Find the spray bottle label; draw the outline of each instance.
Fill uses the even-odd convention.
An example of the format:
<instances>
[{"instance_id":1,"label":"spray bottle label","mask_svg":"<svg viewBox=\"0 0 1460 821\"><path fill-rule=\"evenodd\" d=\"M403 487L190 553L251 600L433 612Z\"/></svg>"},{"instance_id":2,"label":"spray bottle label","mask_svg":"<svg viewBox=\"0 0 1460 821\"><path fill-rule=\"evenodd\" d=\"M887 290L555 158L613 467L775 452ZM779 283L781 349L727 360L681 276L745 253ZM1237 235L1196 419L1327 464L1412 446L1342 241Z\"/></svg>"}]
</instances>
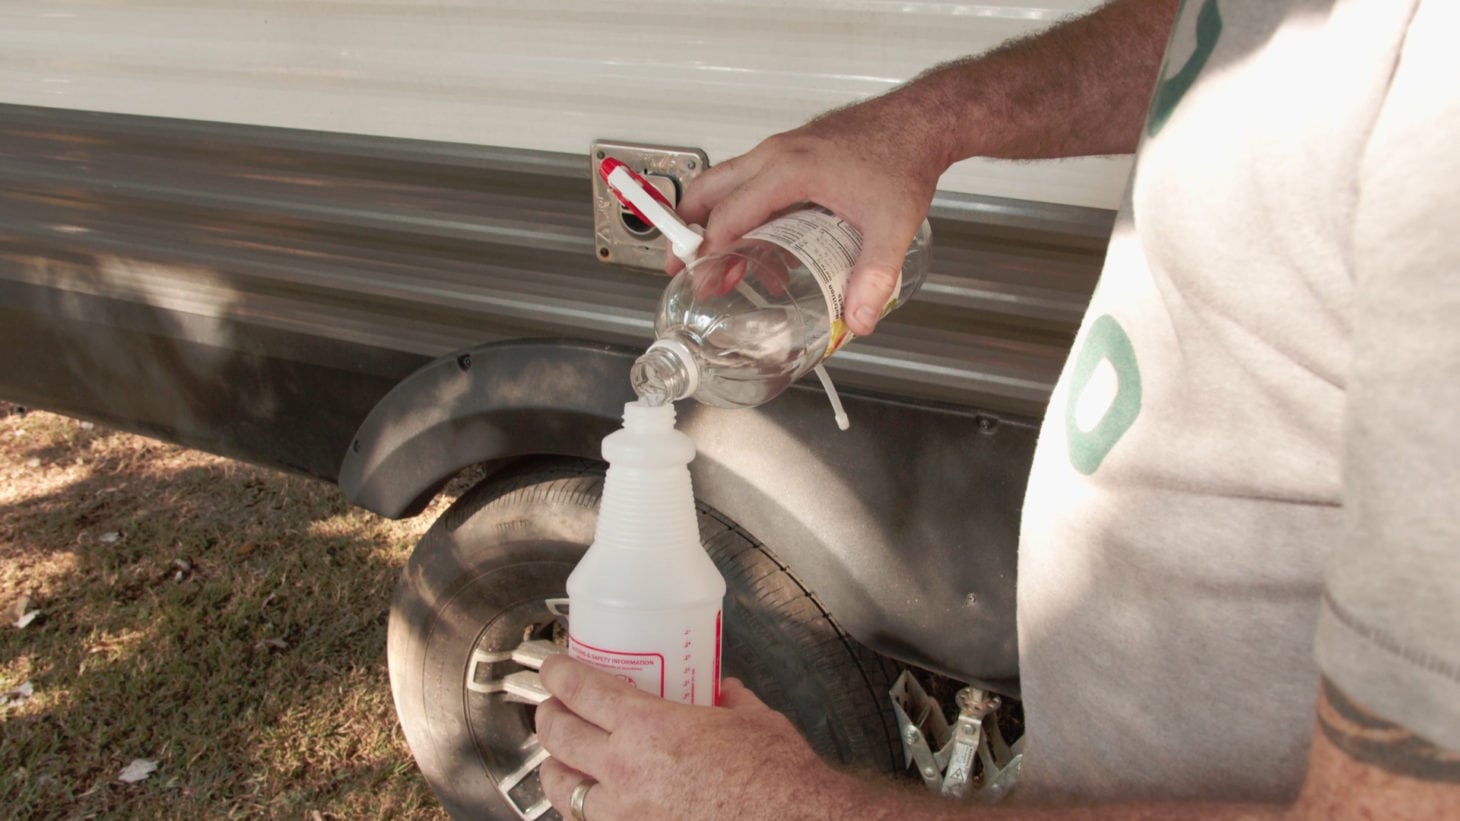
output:
<instances>
[{"instance_id":1,"label":"spray bottle label","mask_svg":"<svg viewBox=\"0 0 1460 821\"><path fill-rule=\"evenodd\" d=\"M665 694L665 657L658 653L629 653L590 646L570 636L570 650L573 657L632 684L639 690L662 698Z\"/></svg>"},{"instance_id":2,"label":"spray bottle label","mask_svg":"<svg viewBox=\"0 0 1460 821\"><path fill-rule=\"evenodd\" d=\"M749 232L744 236L773 243L791 254L812 273L822 290L831 324L827 348L820 359L829 357L855 337L842 319L846 289L852 268L861 251L863 238L854 227L826 209L818 207L803 209L778 218ZM901 272L889 303L883 309L883 316L894 307L901 288Z\"/></svg>"},{"instance_id":3,"label":"spray bottle label","mask_svg":"<svg viewBox=\"0 0 1460 821\"><path fill-rule=\"evenodd\" d=\"M689 704L718 704L721 654L721 612L717 608L712 622L695 619L678 623L660 623L643 625L627 633L620 631L598 632L591 636L594 644L586 643L570 629L569 650L572 657L632 684L641 691L673 701ZM633 647L633 652L618 648Z\"/></svg>"}]
</instances>

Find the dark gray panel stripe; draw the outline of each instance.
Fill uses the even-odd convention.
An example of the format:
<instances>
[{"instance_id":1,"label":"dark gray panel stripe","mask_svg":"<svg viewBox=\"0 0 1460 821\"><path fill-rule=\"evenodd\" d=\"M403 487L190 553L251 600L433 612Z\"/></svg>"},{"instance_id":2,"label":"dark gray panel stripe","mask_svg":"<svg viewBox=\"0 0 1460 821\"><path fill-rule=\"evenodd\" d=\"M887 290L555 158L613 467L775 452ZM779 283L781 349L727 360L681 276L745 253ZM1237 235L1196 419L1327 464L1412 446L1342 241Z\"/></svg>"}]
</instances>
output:
<instances>
[{"instance_id":1,"label":"dark gray panel stripe","mask_svg":"<svg viewBox=\"0 0 1460 821\"><path fill-rule=\"evenodd\" d=\"M593 256L589 164L584 156L455 144L0 105L0 278L40 284L65 269L65 288L243 323L310 332L323 338L430 356L488 341L527 336L570 336L625 345L644 344L663 279L652 273L602 265ZM885 322L881 332L839 353L831 368L843 386L1030 416L1040 414L1094 282L1113 216L1105 210L941 194L934 205L934 271L920 297Z\"/></svg>"}]
</instances>

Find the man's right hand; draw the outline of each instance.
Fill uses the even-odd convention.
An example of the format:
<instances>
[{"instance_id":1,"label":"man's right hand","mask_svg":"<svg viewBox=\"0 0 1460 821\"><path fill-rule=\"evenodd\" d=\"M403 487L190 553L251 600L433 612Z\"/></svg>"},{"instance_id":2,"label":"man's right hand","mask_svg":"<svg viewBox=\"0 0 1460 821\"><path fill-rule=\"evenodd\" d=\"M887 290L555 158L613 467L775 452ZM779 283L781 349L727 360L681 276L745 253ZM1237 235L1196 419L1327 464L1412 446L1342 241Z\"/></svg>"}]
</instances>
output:
<instances>
[{"instance_id":1,"label":"man's right hand","mask_svg":"<svg viewBox=\"0 0 1460 821\"><path fill-rule=\"evenodd\" d=\"M940 110L935 101L921 99L915 88L905 88L891 94L828 113L799 128L769 137L749 152L715 166L689 184L679 212L687 221L705 225L704 253L723 248L790 207L811 201L830 209L862 232L864 248L852 269L843 317L854 334L871 334L895 288L907 250L927 213L939 178L952 159L937 146L953 128L929 113ZM673 275L683 266L675 259L666 268Z\"/></svg>"}]
</instances>

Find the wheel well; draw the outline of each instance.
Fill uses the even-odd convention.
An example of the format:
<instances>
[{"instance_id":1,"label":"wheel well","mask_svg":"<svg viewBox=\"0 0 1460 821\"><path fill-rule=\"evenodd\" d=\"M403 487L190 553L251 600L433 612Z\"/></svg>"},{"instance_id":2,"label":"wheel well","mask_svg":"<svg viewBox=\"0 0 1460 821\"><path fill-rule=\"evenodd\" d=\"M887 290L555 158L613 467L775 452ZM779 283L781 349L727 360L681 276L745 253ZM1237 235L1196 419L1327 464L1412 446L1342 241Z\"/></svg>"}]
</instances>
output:
<instances>
[{"instance_id":1,"label":"wheel well","mask_svg":"<svg viewBox=\"0 0 1460 821\"><path fill-rule=\"evenodd\" d=\"M627 376L634 355L626 350L584 342L544 340L490 344L436 359L400 382L375 406L356 432L340 468L340 487L352 502L389 518L417 515L452 477L475 465L500 466L516 457L532 454L562 455L598 459L601 439L618 426L625 403L634 400Z\"/></svg>"}]
</instances>

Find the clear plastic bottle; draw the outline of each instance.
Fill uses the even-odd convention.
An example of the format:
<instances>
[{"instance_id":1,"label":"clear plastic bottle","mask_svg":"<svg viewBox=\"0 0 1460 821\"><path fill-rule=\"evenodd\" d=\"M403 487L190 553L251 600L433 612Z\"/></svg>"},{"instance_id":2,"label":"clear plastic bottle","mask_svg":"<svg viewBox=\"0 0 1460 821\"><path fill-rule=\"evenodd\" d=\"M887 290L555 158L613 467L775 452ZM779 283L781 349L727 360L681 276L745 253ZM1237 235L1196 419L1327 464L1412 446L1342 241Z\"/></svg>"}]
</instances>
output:
<instances>
[{"instance_id":1,"label":"clear plastic bottle","mask_svg":"<svg viewBox=\"0 0 1460 821\"><path fill-rule=\"evenodd\" d=\"M696 452L689 436L675 429L673 405L626 404L623 428L605 438L602 451L608 466L594 541L567 580L570 609L569 651L573 657L620 677L644 691L673 701L705 705L719 701L721 615L726 584L701 544L688 465Z\"/></svg>"},{"instance_id":2,"label":"clear plastic bottle","mask_svg":"<svg viewBox=\"0 0 1460 821\"><path fill-rule=\"evenodd\" d=\"M754 230L728 251L696 259L671 281L661 300L655 323L656 340L634 365L630 375L636 393L649 402L671 401L691 396L708 405L731 408L753 407L771 399L818 366L853 338L841 317L847 279L862 246L857 230L824 208L810 207L787 214ZM922 283L928 268L930 230L925 220L905 258L899 287L882 312L884 316L907 300Z\"/></svg>"}]
</instances>

